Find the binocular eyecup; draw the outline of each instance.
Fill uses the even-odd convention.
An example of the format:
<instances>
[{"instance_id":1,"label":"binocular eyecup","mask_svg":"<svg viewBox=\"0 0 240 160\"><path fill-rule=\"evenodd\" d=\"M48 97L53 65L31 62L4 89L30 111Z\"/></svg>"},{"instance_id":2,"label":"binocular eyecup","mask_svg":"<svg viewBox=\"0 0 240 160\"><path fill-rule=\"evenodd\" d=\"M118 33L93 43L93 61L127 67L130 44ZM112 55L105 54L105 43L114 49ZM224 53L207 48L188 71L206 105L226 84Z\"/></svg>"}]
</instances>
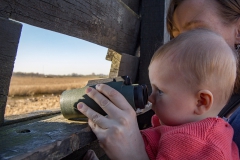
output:
<instances>
[{"instance_id":1,"label":"binocular eyecup","mask_svg":"<svg viewBox=\"0 0 240 160\"><path fill-rule=\"evenodd\" d=\"M144 109L146 104L147 104L148 100L148 92L147 87L144 83L143 85L138 85L134 86L134 97L135 107L140 109Z\"/></svg>"}]
</instances>

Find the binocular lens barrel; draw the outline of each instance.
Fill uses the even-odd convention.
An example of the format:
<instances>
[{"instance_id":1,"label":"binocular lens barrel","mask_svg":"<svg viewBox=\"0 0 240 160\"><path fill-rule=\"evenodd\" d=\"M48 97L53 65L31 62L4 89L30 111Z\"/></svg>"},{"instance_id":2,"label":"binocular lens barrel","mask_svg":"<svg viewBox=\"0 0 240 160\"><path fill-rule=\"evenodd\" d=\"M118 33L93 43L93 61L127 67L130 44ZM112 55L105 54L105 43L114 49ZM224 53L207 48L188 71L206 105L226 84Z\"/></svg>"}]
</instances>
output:
<instances>
[{"instance_id":1,"label":"binocular lens barrel","mask_svg":"<svg viewBox=\"0 0 240 160\"><path fill-rule=\"evenodd\" d=\"M103 115L107 115L106 114L98 104L93 100L85 94L85 91L88 86L87 86L83 88L68 90L67 90L63 92L60 99L60 103L61 111L64 117L68 119L85 118L86 118L82 113L77 110L77 105L79 102L83 102L95 111ZM145 85L131 84L127 84L121 81L117 82L109 82L104 84L108 85L116 90L122 94L128 102L133 108L135 110L139 109L137 108L144 109L148 101L148 97L147 86ZM89 86L95 88L95 84L94 86Z\"/></svg>"}]
</instances>

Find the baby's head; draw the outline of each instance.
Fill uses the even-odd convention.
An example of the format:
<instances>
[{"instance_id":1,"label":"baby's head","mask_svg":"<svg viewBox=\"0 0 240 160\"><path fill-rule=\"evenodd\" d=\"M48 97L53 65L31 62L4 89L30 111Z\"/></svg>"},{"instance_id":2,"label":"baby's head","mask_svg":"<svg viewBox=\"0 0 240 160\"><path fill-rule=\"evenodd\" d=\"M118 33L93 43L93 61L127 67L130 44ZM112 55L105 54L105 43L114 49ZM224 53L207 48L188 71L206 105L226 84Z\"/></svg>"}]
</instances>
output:
<instances>
[{"instance_id":1,"label":"baby's head","mask_svg":"<svg viewBox=\"0 0 240 160\"><path fill-rule=\"evenodd\" d=\"M222 37L210 31L202 29L198 29L183 33L158 49L153 56L149 68L149 76L152 87L152 93L149 97L149 101L153 102L153 109L158 117L160 118L161 122L167 125L178 125L190 122L201 120L208 117L216 117L227 102L232 93L236 76L237 60L236 55Z\"/></svg>"}]
</instances>

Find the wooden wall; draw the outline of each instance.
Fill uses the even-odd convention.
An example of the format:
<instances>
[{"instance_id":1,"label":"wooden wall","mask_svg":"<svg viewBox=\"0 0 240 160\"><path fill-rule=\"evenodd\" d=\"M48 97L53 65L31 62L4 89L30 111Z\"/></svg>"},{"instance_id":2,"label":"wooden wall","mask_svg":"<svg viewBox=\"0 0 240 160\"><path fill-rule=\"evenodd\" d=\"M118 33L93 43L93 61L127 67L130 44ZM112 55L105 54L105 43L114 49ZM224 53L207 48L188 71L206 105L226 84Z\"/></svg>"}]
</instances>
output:
<instances>
[{"instance_id":1,"label":"wooden wall","mask_svg":"<svg viewBox=\"0 0 240 160\"><path fill-rule=\"evenodd\" d=\"M136 13L138 10L139 0L126 0L122 1L116 0L110 0L106 1L98 0L37 0L0 0L0 17L2 17L1 24L7 29L9 29L9 34L3 30L1 36L2 40L5 40L5 37L11 37L15 46L11 48L13 52L6 53L6 51L1 50L0 59L2 59L4 63L0 63L0 68L6 68L2 69L0 75L2 83L3 93L0 92L0 100L1 112L0 125L3 121L3 118L8 92L10 80L12 73L21 29L16 33L12 31L14 28L13 21L8 20L9 18L35 26L54 31L71 36L83 39L114 50L118 52L134 55L138 44L137 40L140 26L140 16ZM3 55L8 55L12 58L6 61L6 56ZM7 48L9 46L5 43L0 43ZM16 37L17 33L19 37Z\"/></svg>"},{"instance_id":2,"label":"wooden wall","mask_svg":"<svg viewBox=\"0 0 240 160\"><path fill-rule=\"evenodd\" d=\"M12 72L21 30L21 24L8 19L11 19L78 38L106 47L121 55L118 70L116 76L123 76L120 74L130 74L135 75L135 83L147 84L150 90L148 74L148 68L152 55L156 49L169 39L166 33L165 20L166 10L169 0L73 0L0 0L0 7L0 77L1 81L0 102L0 112L4 114L4 106L6 102L10 80ZM51 155L51 159L72 158L76 157L81 158L85 151L83 148L88 149L94 147L99 148L96 143L96 138L88 127L84 126L80 126L79 122L71 122L66 120L59 114L55 116L45 117L42 120L34 119L34 122L27 121L13 124L5 124L1 129L0 134L2 138L0 138L0 143L10 146L8 149L5 148L0 151L0 159L7 159L6 157L18 159L48 159L48 155ZM138 116L139 128L142 129L150 126L150 118L153 112L148 112ZM40 140L39 135L47 137L45 141ZM140 45L140 54L136 52ZM78 143L72 143L76 137ZM98 155L104 157L101 150ZM7 140L14 138L14 143ZM41 123L41 126L33 125ZM89 143L94 144L89 147Z\"/></svg>"}]
</instances>

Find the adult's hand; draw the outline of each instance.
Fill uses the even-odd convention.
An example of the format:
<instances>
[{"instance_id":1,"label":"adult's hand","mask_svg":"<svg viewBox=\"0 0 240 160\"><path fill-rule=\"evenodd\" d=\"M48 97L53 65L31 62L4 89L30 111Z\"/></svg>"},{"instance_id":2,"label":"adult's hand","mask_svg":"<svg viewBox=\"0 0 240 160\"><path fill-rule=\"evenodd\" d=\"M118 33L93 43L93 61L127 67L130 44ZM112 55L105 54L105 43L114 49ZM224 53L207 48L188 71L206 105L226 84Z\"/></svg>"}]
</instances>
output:
<instances>
[{"instance_id":1,"label":"adult's hand","mask_svg":"<svg viewBox=\"0 0 240 160\"><path fill-rule=\"evenodd\" d=\"M80 102L77 106L78 110L82 113L89 118L88 122L93 131L96 135L99 141L100 145L104 150L110 159L119 159L123 160L144 159L144 160L148 159L147 153L146 153L143 140L139 130L137 122L136 113L127 101L119 92L107 85L103 84L98 84L95 89L90 87L86 89L87 95L95 101L107 114L107 116L103 116L100 114L94 111L85 104Z\"/></svg>"}]
</instances>

